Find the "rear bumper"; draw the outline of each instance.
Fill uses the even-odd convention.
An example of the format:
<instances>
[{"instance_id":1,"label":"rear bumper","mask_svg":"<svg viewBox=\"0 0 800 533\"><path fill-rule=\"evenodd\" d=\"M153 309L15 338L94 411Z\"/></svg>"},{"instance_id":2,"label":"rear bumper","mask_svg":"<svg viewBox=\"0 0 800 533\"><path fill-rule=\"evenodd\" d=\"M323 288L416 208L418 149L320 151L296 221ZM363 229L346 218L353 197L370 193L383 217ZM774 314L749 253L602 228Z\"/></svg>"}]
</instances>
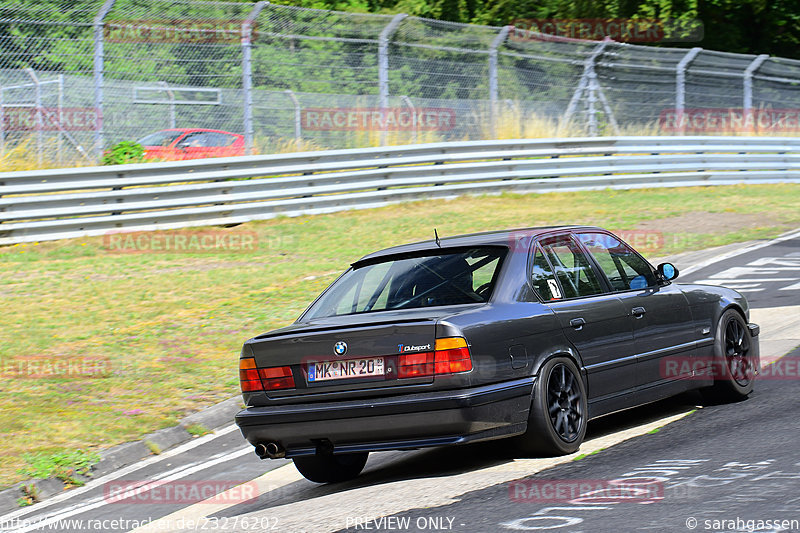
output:
<instances>
[{"instance_id":1,"label":"rear bumper","mask_svg":"<svg viewBox=\"0 0 800 533\"><path fill-rule=\"evenodd\" d=\"M334 453L415 448L490 439L522 433L526 428L534 378L517 380L467 389L431 392L364 400L246 408L237 414L235 420L245 438L252 444L275 442L285 449L287 457L315 454L319 446L332 447Z\"/></svg>"}]
</instances>

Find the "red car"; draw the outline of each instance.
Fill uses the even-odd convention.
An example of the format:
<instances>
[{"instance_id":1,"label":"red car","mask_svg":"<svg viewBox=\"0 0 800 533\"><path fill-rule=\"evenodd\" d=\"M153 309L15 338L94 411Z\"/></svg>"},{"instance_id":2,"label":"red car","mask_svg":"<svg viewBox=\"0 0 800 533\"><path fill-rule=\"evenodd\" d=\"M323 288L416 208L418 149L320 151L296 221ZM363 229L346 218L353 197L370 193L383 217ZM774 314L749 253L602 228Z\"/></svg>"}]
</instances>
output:
<instances>
[{"instance_id":1,"label":"red car","mask_svg":"<svg viewBox=\"0 0 800 533\"><path fill-rule=\"evenodd\" d=\"M245 154L244 135L218 130L194 128L184 128L182 129L165 129L148 135L137 141L145 148L145 159L180 160L213 157L225 157L240 156Z\"/></svg>"}]
</instances>

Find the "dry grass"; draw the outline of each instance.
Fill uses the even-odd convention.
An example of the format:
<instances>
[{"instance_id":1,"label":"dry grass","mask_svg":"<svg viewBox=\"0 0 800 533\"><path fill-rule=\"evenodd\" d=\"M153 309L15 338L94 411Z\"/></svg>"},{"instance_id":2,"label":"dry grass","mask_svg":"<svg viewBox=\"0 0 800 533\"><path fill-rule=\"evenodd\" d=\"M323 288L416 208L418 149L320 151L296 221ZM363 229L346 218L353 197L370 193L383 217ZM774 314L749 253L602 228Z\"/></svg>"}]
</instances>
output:
<instances>
[{"instance_id":1,"label":"dry grass","mask_svg":"<svg viewBox=\"0 0 800 533\"><path fill-rule=\"evenodd\" d=\"M60 160L53 143L46 143L43 150L41 161L38 156L36 142L33 137L28 137L11 148L5 149L0 157L0 172L23 171L50 168L59 168L89 166L92 162L76 154L68 148L64 148L64 154Z\"/></svg>"}]
</instances>

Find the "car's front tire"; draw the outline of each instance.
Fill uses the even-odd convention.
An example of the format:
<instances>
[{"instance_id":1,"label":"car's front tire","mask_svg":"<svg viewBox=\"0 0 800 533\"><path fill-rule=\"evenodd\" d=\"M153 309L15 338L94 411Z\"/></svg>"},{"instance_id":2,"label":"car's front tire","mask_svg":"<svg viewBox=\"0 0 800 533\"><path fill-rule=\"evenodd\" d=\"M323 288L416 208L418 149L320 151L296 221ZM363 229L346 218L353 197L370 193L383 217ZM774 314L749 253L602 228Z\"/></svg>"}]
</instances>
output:
<instances>
[{"instance_id":1,"label":"car's front tire","mask_svg":"<svg viewBox=\"0 0 800 533\"><path fill-rule=\"evenodd\" d=\"M563 455L572 453L578 450L585 436L588 412L585 386L577 367L572 360L565 357L557 357L547 361L542 367L536 382L526 432L518 438L518 443L523 452L528 454L547 455Z\"/></svg>"},{"instance_id":2,"label":"car's front tire","mask_svg":"<svg viewBox=\"0 0 800 533\"><path fill-rule=\"evenodd\" d=\"M353 453L337 455L325 454L318 454L311 456L294 457L293 461L298 471L308 480L318 483L333 483L345 481L355 478L360 474L364 467L368 458L368 452Z\"/></svg>"},{"instance_id":3,"label":"car's front tire","mask_svg":"<svg viewBox=\"0 0 800 533\"><path fill-rule=\"evenodd\" d=\"M717 325L712 369L714 376L714 385L700 390L705 399L715 403L738 401L747 397L753 391L755 376L755 362L752 355L750 335L745 321L741 314L733 309L728 309L722 315Z\"/></svg>"}]
</instances>

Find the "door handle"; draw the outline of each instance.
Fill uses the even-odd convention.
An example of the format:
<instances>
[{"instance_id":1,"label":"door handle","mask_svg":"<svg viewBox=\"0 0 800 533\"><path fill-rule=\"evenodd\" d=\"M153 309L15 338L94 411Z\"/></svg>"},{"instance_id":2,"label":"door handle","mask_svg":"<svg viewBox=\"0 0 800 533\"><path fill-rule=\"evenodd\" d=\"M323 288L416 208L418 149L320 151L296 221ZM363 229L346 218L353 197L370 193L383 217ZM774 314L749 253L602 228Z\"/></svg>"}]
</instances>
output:
<instances>
[{"instance_id":1,"label":"door handle","mask_svg":"<svg viewBox=\"0 0 800 533\"><path fill-rule=\"evenodd\" d=\"M643 307L633 307L631 311L633 316L637 318L641 318L646 312L646 309Z\"/></svg>"},{"instance_id":2,"label":"door handle","mask_svg":"<svg viewBox=\"0 0 800 533\"><path fill-rule=\"evenodd\" d=\"M576 329L576 330L580 330L586 323L584 319L580 317L569 320L571 321L570 322L570 326Z\"/></svg>"}]
</instances>

